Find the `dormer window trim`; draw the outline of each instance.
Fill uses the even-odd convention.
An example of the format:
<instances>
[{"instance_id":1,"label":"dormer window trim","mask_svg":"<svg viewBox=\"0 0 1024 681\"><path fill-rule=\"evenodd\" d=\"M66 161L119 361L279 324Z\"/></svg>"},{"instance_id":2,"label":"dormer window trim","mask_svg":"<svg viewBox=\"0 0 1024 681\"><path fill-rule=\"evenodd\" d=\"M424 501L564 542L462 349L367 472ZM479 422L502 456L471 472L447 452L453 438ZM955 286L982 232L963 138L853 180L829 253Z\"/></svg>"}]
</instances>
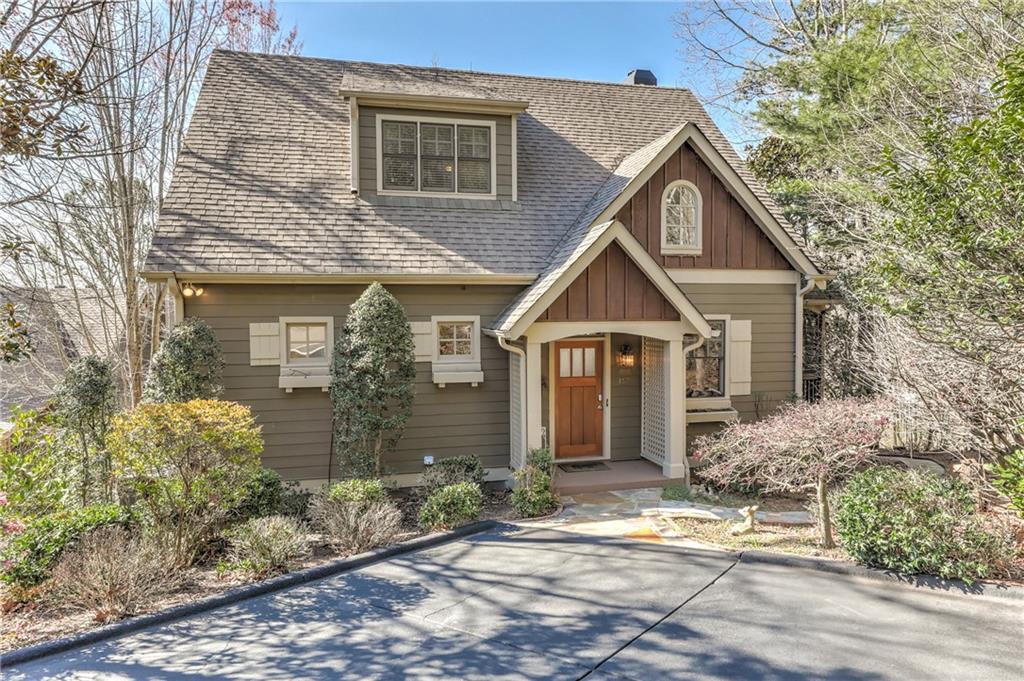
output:
<instances>
[{"instance_id":1,"label":"dormer window trim","mask_svg":"<svg viewBox=\"0 0 1024 681\"><path fill-rule=\"evenodd\" d=\"M496 138L497 126L495 121L420 115L378 114L375 121L376 135L376 185L378 194L384 196L396 196L493 200L497 199L497 149ZM416 124L416 189L384 188L384 149L383 128L384 122L412 123ZM453 191L438 191L422 190L422 157L423 143L421 133L421 124L430 125L434 124L449 125L453 127L454 144ZM459 191L458 181L459 143L459 127L487 128L489 132L489 146L490 192L486 193Z\"/></svg>"}]
</instances>

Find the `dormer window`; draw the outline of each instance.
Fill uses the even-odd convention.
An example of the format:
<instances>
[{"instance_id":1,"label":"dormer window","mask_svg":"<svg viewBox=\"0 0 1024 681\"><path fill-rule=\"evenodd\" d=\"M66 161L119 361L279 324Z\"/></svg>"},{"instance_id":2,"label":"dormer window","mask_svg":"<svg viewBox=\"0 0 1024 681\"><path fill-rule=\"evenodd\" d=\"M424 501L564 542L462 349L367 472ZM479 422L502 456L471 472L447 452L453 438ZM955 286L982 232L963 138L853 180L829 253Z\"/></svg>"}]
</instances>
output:
<instances>
[{"instance_id":1,"label":"dormer window","mask_svg":"<svg viewBox=\"0 0 1024 681\"><path fill-rule=\"evenodd\" d=\"M494 122L403 116L382 116L377 119L378 138L381 142L378 148L378 192L382 194L402 194L415 192L421 195L451 196L475 198L493 198L495 181L495 155L494 150L495 126Z\"/></svg>"},{"instance_id":2,"label":"dormer window","mask_svg":"<svg viewBox=\"0 0 1024 681\"><path fill-rule=\"evenodd\" d=\"M662 201L662 253L669 254L700 255L702 251L702 197L696 186L685 180L678 180L669 184L664 191Z\"/></svg>"}]
</instances>

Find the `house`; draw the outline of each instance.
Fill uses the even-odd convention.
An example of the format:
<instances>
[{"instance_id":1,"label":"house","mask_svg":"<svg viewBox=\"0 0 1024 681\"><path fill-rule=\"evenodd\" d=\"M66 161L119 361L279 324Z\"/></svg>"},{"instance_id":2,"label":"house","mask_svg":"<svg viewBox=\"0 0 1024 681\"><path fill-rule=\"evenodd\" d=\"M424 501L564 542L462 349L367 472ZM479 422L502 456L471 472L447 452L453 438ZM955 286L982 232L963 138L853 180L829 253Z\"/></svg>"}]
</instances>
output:
<instances>
[{"instance_id":1,"label":"house","mask_svg":"<svg viewBox=\"0 0 1024 681\"><path fill-rule=\"evenodd\" d=\"M145 276L170 288L178 315L198 316L211 323L226 350L225 397L251 406L266 436L265 463L289 478L314 484L335 476L327 388L331 346L350 304L371 281L381 281L404 304L416 339L417 393L405 436L386 461L401 484L414 484L427 456L480 455L492 480L507 480L532 448L548 445L559 462L604 462L601 481L635 485L687 479L686 443L732 419L753 419L800 390L802 296L824 278L772 202L689 90L657 87L650 72L636 71L619 84L220 51L211 61L147 261Z\"/></svg>"}]
</instances>

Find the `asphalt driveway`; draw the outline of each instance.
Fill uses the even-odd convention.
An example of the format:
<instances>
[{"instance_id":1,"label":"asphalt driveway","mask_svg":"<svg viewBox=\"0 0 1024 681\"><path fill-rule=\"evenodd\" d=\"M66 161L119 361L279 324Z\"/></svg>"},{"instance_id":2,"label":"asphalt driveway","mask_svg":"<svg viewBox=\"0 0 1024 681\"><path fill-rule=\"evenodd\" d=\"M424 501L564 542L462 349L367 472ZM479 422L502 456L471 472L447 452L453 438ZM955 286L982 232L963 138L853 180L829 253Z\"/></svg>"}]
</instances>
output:
<instances>
[{"instance_id":1,"label":"asphalt driveway","mask_svg":"<svg viewBox=\"0 0 1024 681\"><path fill-rule=\"evenodd\" d=\"M335 678L638 679L981 679L993 681L1024 679L1024 601L946 594L870 580L740 560L728 554L543 530L505 528L395 558L361 569L6 670L3 679L318 679Z\"/></svg>"}]
</instances>

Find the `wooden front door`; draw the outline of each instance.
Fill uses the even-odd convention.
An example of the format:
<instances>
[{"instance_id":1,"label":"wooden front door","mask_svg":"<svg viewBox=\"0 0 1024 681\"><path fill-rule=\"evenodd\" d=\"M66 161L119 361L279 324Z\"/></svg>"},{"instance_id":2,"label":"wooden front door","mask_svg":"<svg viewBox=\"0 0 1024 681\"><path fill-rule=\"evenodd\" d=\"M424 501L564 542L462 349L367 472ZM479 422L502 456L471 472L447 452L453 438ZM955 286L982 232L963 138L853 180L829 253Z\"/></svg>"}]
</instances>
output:
<instances>
[{"instance_id":1,"label":"wooden front door","mask_svg":"<svg viewBox=\"0 0 1024 681\"><path fill-rule=\"evenodd\" d=\"M555 361L554 374L555 408L555 458L589 457L600 456L603 452L603 341L589 341L561 341L554 344Z\"/></svg>"}]
</instances>

